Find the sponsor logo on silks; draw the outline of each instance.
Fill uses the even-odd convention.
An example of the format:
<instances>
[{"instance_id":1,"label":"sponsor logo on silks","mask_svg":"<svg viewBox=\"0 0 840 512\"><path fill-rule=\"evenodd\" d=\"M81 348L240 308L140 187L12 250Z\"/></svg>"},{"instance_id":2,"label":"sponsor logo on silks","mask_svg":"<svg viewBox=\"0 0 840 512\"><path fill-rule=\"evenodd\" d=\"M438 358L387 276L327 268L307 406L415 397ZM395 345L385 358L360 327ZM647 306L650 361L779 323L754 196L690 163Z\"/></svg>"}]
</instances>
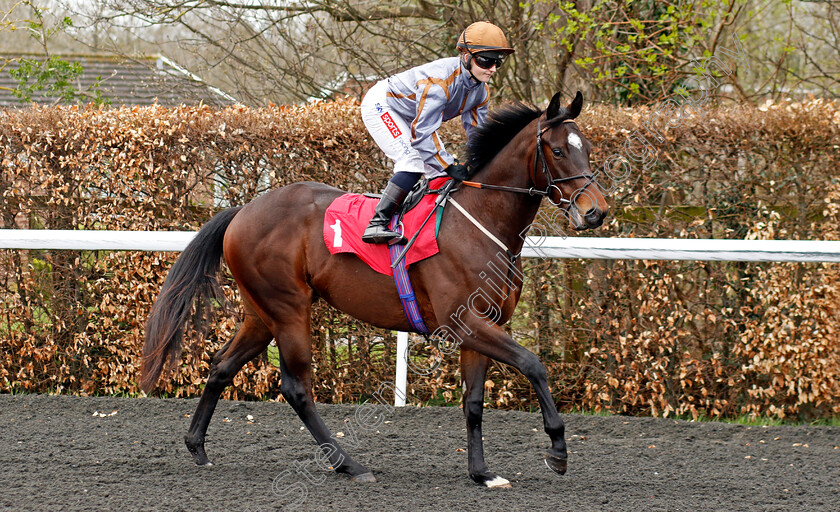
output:
<instances>
[{"instance_id":1,"label":"sponsor logo on silks","mask_svg":"<svg viewBox=\"0 0 840 512\"><path fill-rule=\"evenodd\" d=\"M342 235L341 222L338 218L333 225L329 226L334 232L333 247L337 248L342 247L343 243Z\"/></svg>"},{"instance_id":2,"label":"sponsor logo on silks","mask_svg":"<svg viewBox=\"0 0 840 512\"><path fill-rule=\"evenodd\" d=\"M403 149L403 154L407 156L411 155L412 153L412 147L403 139L399 139L399 142Z\"/></svg>"},{"instance_id":3,"label":"sponsor logo on silks","mask_svg":"<svg viewBox=\"0 0 840 512\"><path fill-rule=\"evenodd\" d=\"M401 132L398 127L389 114L390 113L385 112L381 117L381 118L390 132L393 137L396 138L400 136Z\"/></svg>"}]
</instances>

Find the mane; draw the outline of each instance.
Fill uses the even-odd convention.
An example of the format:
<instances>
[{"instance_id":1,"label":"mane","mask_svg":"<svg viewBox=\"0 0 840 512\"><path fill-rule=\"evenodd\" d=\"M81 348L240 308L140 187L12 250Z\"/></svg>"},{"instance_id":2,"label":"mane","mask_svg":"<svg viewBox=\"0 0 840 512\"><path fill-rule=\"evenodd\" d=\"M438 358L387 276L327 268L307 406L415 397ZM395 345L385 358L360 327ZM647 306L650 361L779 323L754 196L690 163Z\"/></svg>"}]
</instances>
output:
<instances>
[{"instance_id":1,"label":"mane","mask_svg":"<svg viewBox=\"0 0 840 512\"><path fill-rule=\"evenodd\" d=\"M468 142L466 161L472 173L477 172L487 164L526 126L540 115L543 111L521 102L515 102L504 105L490 113L485 121L474 133Z\"/></svg>"}]
</instances>

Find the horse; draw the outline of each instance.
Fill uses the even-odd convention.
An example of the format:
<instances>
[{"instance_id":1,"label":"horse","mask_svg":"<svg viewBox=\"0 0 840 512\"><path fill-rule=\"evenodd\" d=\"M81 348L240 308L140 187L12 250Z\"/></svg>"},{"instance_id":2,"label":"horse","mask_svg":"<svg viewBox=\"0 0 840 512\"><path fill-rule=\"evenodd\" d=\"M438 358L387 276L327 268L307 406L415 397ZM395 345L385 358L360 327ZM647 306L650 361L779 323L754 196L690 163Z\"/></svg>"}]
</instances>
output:
<instances>
[{"instance_id":1,"label":"horse","mask_svg":"<svg viewBox=\"0 0 840 512\"><path fill-rule=\"evenodd\" d=\"M547 370L536 355L522 346L503 330L519 299L523 277L520 253L544 196L562 212L576 231L599 227L610 209L590 169L590 145L574 120L580 114L584 99L580 92L565 107L558 92L544 111L523 103L512 103L493 110L467 143L467 163L473 174L450 194L468 215L448 207L443 210L438 239L440 253L411 265L409 273L421 314L430 331L446 327L450 337L457 337L463 380L463 406L468 432L468 472L472 480L487 487L510 486L508 481L494 473L485 462L482 439L482 416L486 373L491 359L512 366L526 376L538 396L545 431L552 443L543 456L547 467L561 475L568 469L565 428L548 387ZM182 353L184 329L194 307L206 315L214 289L218 293L217 275L223 257L241 295L243 319L236 333L213 357L208 378L184 441L196 464L211 465L205 450L205 434L221 393L246 363L264 352L273 338L278 346L282 394L320 446L334 469L356 482L376 482L372 471L353 460L340 446L316 410L312 388L310 321L312 303L319 298L361 321L389 330L412 331L392 278L374 271L353 254L330 254L323 239L322 224L327 206L344 192L321 183L301 182L275 189L242 206L231 207L215 215L199 231L170 269L146 325L139 387L148 393L156 386L167 361L174 365ZM478 298L467 295L489 284L487 265L504 253L507 277L493 283L492 290ZM494 311L492 318L475 312ZM463 306L471 299L472 312Z\"/></svg>"}]
</instances>

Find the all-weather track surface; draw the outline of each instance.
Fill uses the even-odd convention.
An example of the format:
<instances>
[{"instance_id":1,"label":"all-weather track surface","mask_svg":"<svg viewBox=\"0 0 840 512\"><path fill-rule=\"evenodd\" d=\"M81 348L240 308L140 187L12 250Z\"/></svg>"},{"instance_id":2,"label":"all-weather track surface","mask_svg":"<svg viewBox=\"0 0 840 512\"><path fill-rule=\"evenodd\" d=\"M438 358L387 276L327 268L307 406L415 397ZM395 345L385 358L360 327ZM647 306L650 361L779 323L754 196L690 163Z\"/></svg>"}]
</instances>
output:
<instances>
[{"instance_id":1,"label":"all-weather track surface","mask_svg":"<svg viewBox=\"0 0 840 512\"><path fill-rule=\"evenodd\" d=\"M195 466L182 441L197 401L176 399L85 398L68 396L0 395L0 510L181 511L237 510L492 511L652 511L766 511L840 511L840 428L796 426L764 427L645 418L565 415L570 455L567 475L555 475L543 463L541 455L549 443L539 414L486 410L484 434L488 465L512 483L512 489L488 489L474 485L467 475L465 424L460 407L376 409L385 419L376 429L359 428L354 405L319 405L319 410L350 454L373 471L379 482L363 485L318 468L315 443L287 403L221 401L209 429L207 450L214 467Z\"/></svg>"}]
</instances>

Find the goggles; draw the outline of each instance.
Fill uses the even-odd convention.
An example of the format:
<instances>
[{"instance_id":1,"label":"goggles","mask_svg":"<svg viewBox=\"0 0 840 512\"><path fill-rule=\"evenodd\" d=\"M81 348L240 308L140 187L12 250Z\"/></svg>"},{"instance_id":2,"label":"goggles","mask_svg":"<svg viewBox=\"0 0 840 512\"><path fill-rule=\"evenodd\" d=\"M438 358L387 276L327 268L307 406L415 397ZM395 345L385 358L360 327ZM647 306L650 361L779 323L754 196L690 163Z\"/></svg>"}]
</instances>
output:
<instances>
[{"instance_id":1,"label":"goggles","mask_svg":"<svg viewBox=\"0 0 840 512\"><path fill-rule=\"evenodd\" d=\"M491 69L494 65L498 68L502 65L504 60L504 56L500 57L490 57L477 53L472 55L474 60L474 61L480 68L485 69Z\"/></svg>"}]
</instances>

